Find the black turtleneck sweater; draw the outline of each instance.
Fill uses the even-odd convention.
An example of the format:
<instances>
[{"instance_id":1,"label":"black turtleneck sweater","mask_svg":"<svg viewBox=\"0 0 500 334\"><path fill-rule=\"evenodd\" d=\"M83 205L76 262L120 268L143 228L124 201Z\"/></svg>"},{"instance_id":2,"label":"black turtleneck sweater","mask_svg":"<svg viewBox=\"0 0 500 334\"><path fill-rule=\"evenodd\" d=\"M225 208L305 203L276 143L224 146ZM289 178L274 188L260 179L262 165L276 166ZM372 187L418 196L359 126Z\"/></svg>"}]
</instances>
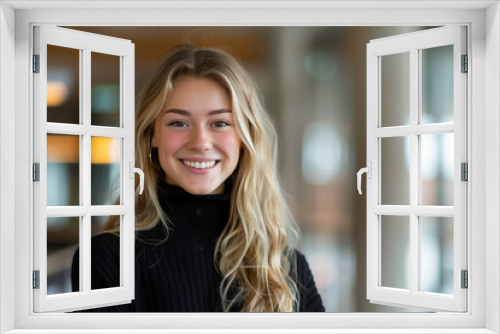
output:
<instances>
[{"instance_id":1,"label":"black turtleneck sweater","mask_svg":"<svg viewBox=\"0 0 500 334\"><path fill-rule=\"evenodd\" d=\"M225 194L209 195L193 195L176 186L161 184L158 190L161 203L171 222L168 241L158 244L165 236L165 230L162 224L158 224L154 229L138 232L135 244L135 299L129 304L94 309L87 311L102 312L208 312L221 311L219 287L222 279L214 266L214 254L216 242L228 220L230 200L228 190ZM113 234L105 233L92 238L91 274L92 280L92 290L120 286L119 269L119 238ZM305 258L300 252L295 251L297 266L296 282L299 288L301 312L325 311L321 298L317 291L311 271ZM78 290L79 258L77 250L73 259L72 274L73 291Z\"/></svg>"}]
</instances>

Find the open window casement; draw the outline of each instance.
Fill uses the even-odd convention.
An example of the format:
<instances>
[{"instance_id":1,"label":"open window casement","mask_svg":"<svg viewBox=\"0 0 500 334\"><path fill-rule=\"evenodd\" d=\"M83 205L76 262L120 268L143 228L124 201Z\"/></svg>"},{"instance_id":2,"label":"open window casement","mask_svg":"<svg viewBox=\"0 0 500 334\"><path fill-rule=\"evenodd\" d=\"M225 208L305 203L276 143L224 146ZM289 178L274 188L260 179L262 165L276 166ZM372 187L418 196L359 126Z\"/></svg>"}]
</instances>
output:
<instances>
[{"instance_id":1,"label":"open window casement","mask_svg":"<svg viewBox=\"0 0 500 334\"><path fill-rule=\"evenodd\" d=\"M467 197L467 150L466 127L467 92L467 65L466 28L456 26L438 28L371 41L367 46L367 164L367 249L367 298L374 303L427 310L463 312L467 310L467 261L466 219Z\"/></svg>"},{"instance_id":2,"label":"open window casement","mask_svg":"<svg viewBox=\"0 0 500 334\"><path fill-rule=\"evenodd\" d=\"M33 81L34 99L34 252L33 287L35 312L70 311L125 303L129 303L134 297L134 163L134 45L130 41L55 27L37 26L34 30ZM115 287L92 290L91 273L91 258L100 254L92 254L91 239L111 217L118 228L115 234L119 243L120 280ZM79 249L77 260L79 275L75 280L76 284L54 288L51 281L62 275L70 276L73 254ZM99 73L91 71L92 63L100 61L109 64L108 69L115 72L116 82L112 84L101 82ZM103 179L108 180L110 187L102 184ZM63 113L57 109L66 103ZM63 57L53 57L55 53L63 54ZM113 195L106 188L114 188ZM63 270L56 267L63 262Z\"/></svg>"}]
</instances>

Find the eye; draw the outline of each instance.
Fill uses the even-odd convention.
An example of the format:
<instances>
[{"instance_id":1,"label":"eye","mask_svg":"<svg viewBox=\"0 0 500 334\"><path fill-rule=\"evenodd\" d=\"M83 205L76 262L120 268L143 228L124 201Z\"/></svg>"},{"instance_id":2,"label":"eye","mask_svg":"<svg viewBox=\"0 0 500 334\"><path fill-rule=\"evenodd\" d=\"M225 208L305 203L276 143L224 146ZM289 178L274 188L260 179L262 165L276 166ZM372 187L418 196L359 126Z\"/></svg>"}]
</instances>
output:
<instances>
[{"instance_id":1,"label":"eye","mask_svg":"<svg viewBox=\"0 0 500 334\"><path fill-rule=\"evenodd\" d=\"M224 121L218 121L213 124L214 127L220 127L218 128L223 127L230 126L230 124L228 122Z\"/></svg>"},{"instance_id":2,"label":"eye","mask_svg":"<svg viewBox=\"0 0 500 334\"><path fill-rule=\"evenodd\" d=\"M168 124L169 126L180 127L186 127L187 125L187 124L181 121L174 121Z\"/></svg>"}]
</instances>

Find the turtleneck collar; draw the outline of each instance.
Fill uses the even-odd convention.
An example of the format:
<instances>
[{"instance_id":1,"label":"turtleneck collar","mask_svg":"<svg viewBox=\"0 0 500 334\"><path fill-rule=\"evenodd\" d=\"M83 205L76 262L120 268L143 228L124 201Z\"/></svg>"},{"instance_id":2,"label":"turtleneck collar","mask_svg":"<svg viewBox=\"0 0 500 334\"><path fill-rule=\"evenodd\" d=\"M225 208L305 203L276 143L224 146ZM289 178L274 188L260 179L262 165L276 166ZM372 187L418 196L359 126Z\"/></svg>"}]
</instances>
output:
<instances>
[{"instance_id":1,"label":"turtleneck collar","mask_svg":"<svg viewBox=\"0 0 500 334\"><path fill-rule=\"evenodd\" d=\"M170 221L169 225L169 234L167 243L177 244L183 246L205 249L203 248L214 247L218 238L221 234L228 221L230 204L230 194L232 186L230 182L226 182L223 194L197 195L190 194L182 188L162 182L158 186L158 193L160 202L162 207ZM163 226L159 223L154 230L162 230L164 236Z\"/></svg>"}]
</instances>

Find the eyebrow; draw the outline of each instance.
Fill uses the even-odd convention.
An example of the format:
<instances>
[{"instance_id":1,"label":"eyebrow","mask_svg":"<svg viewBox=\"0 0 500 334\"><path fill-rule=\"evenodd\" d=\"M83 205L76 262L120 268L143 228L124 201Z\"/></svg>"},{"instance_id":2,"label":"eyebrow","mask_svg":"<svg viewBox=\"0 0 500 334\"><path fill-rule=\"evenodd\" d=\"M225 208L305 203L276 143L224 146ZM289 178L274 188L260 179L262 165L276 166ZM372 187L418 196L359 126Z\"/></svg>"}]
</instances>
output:
<instances>
[{"instance_id":1,"label":"eyebrow","mask_svg":"<svg viewBox=\"0 0 500 334\"><path fill-rule=\"evenodd\" d=\"M174 113L179 114L185 116L189 116L192 114L186 110L173 108L165 111L165 114L170 113ZM232 111L228 109L222 108L223 109L218 109L209 111L208 114L209 116L214 115L226 113L232 113Z\"/></svg>"}]
</instances>

